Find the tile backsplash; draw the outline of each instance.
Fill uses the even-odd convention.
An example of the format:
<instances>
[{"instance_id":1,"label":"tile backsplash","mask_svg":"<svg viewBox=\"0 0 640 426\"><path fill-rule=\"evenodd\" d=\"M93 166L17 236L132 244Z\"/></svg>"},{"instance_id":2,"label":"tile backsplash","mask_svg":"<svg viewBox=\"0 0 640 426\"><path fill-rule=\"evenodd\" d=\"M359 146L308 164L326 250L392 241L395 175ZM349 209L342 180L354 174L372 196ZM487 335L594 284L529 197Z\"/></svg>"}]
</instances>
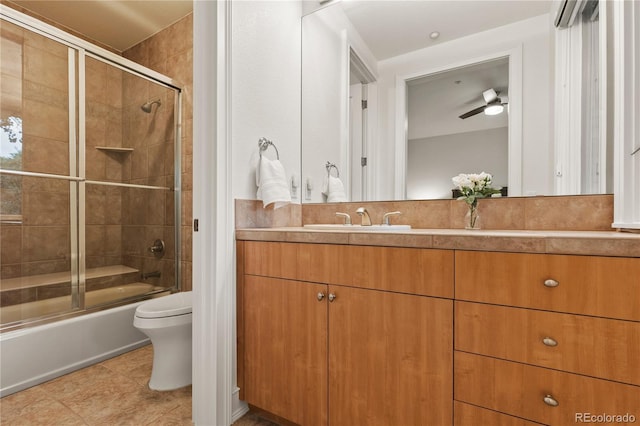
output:
<instances>
[{"instance_id":1,"label":"tile backsplash","mask_svg":"<svg viewBox=\"0 0 640 426\"><path fill-rule=\"evenodd\" d=\"M261 228L295 226L316 223L342 223L342 219L335 216L336 211L350 214L354 224L360 222L355 210L359 207L366 207L371 217L373 223L381 223L384 212L399 211L403 214L391 218L392 223L401 224L410 224L413 228L426 229L463 229L467 206L463 201L453 200L418 200L362 202L292 205L277 210L263 209L261 200L236 200L236 228ZM579 195L569 196L507 197L483 199L479 201L479 206L483 229L500 230L547 230L610 231L613 220L613 195Z\"/></svg>"}]
</instances>

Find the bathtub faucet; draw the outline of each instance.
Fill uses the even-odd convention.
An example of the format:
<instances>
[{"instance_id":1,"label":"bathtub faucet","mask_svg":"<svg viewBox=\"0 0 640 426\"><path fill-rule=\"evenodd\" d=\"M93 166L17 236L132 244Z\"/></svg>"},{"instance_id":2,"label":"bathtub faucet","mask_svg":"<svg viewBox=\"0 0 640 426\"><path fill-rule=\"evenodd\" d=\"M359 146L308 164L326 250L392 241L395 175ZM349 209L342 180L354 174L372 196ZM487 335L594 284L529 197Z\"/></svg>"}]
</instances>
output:
<instances>
[{"instance_id":1,"label":"bathtub faucet","mask_svg":"<svg viewBox=\"0 0 640 426\"><path fill-rule=\"evenodd\" d=\"M157 278L161 277L161 272L159 271L151 271L153 272L144 273L143 271L142 275L142 279L145 280L145 279L157 277Z\"/></svg>"}]
</instances>

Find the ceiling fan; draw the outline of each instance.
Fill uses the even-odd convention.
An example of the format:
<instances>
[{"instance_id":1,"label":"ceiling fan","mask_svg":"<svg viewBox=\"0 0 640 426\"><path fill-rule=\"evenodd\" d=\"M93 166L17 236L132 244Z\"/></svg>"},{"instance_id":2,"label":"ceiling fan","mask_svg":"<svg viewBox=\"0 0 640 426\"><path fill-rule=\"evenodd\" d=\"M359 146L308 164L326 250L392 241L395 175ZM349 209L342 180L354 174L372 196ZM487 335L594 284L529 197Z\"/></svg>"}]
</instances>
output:
<instances>
[{"instance_id":1,"label":"ceiling fan","mask_svg":"<svg viewBox=\"0 0 640 426\"><path fill-rule=\"evenodd\" d=\"M485 90L482 94L486 104L480 107L474 109L463 114L458 117L462 119L465 119L483 112L487 115L496 115L501 113L504 109L504 105L507 105L508 100L505 96L504 101L498 97L500 91L495 91L492 87L491 89Z\"/></svg>"}]
</instances>

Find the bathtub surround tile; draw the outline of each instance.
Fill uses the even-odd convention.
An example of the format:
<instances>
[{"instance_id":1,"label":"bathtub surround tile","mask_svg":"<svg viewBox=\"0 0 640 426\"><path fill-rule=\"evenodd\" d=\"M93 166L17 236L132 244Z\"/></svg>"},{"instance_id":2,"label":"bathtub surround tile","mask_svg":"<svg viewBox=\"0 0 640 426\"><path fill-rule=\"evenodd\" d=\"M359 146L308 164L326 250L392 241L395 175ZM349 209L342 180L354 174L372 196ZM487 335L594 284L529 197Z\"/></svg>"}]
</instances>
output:
<instances>
[{"instance_id":1,"label":"bathtub surround tile","mask_svg":"<svg viewBox=\"0 0 640 426\"><path fill-rule=\"evenodd\" d=\"M22 229L20 225L0 224L0 262L2 265L20 263L22 256Z\"/></svg>"},{"instance_id":2,"label":"bathtub surround tile","mask_svg":"<svg viewBox=\"0 0 640 426\"><path fill-rule=\"evenodd\" d=\"M57 46L51 45L52 50L44 50L35 48L27 44L23 46L23 79L41 84L64 92L68 92L68 59L52 53L56 50L67 50L64 45L57 43Z\"/></svg>"},{"instance_id":3,"label":"bathtub surround tile","mask_svg":"<svg viewBox=\"0 0 640 426\"><path fill-rule=\"evenodd\" d=\"M183 261L181 264L181 268L180 272L181 274L181 285L182 291L192 291L192 262Z\"/></svg>"},{"instance_id":4,"label":"bathtub surround tile","mask_svg":"<svg viewBox=\"0 0 640 426\"><path fill-rule=\"evenodd\" d=\"M123 52L123 56L171 77L183 85L182 119L181 146L182 162L181 220L179 224L185 227L182 234L191 233L192 211L192 124L192 63L193 55L192 50L193 42L192 37L193 15L190 14L141 43ZM182 289L191 290L191 240L185 239L180 261L181 263ZM174 205L174 193L166 193L163 225L171 225L175 224ZM170 176L174 174L173 162L173 154L168 151L172 149L165 146L164 161L164 168L165 176ZM173 137L173 133L168 133L163 140L153 141L153 143L168 142ZM166 125L173 122L174 118L170 114L163 117ZM126 87L127 82L126 77L123 82L124 92L131 93ZM140 142L149 135L138 133ZM165 96L164 101L168 104L174 102ZM147 163L148 168L154 164L152 160ZM139 111L139 104L132 106ZM156 97L160 97L164 94L160 92ZM169 110L162 109L161 113ZM133 133L136 129L132 128Z\"/></svg>"},{"instance_id":5,"label":"bathtub surround tile","mask_svg":"<svg viewBox=\"0 0 640 426\"><path fill-rule=\"evenodd\" d=\"M66 46L56 41L33 32L29 31L22 31L24 45L47 52L60 58L66 60L68 59L68 50ZM28 11L17 9L22 12L29 14ZM15 8L15 4L11 4L10 7ZM39 19L43 17L35 16ZM50 23L50 21L44 21Z\"/></svg>"},{"instance_id":6,"label":"bathtub surround tile","mask_svg":"<svg viewBox=\"0 0 640 426\"><path fill-rule=\"evenodd\" d=\"M60 260L51 260L31 262L26 262L22 264L22 275L27 276L70 271L70 258Z\"/></svg>"},{"instance_id":7,"label":"bathtub surround tile","mask_svg":"<svg viewBox=\"0 0 640 426\"><path fill-rule=\"evenodd\" d=\"M32 226L23 228L23 262L70 259L70 251L69 242L70 238L69 231L69 227L59 226Z\"/></svg>"},{"instance_id":8,"label":"bathtub surround tile","mask_svg":"<svg viewBox=\"0 0 640 426\"><path fill-rule=\"evenodd\" d=\"M5 290L0 293L0 307L8 306L13 305L31 302L37 300L37 289L33 288L24 288L26 289L9 290Z\"/></svg>"},{"instance_id":9,"label":"bathtub surround tile","mask_svg":"<svg viewBox=\"0 0 640 426\"><path fill-rule=\"evenodd\" d=\"M69 121L69 117L67 108L61 108L41 102L27 99L23 99L23 135L29 135L61 141L68 140Z\"/></svg>"},{"instance_id":10,"label":"bathtub surround tile","mask_svg":"<svg viewBox=\"0 0 640 426\"><path fill-rule=\"evenodd\" d=\"M0 279L7 279L14 278L18 277L22 275L22 264L2 264L0 268Z\"/></svg>"},{"instance_id":11,"label":"bathtub surround tile","mask_svg":"<svg viewBox=\"0 0 640 426\"><path fill-rule=\"evenodd\" d=\"M52 174L69 175L69 146L68 142L28 135L23 134L22 159L22 170L36 172Z\"/></svg>"},{"instance_id":12,"label":"bathtub surround tile","mask_svg":"<svg viewBox=\"0 0 640 426\"><path fill-rule=\"evenodd\" d=\"M193 195L192 191L182 191L182 202L181 221L183 226L191 227L193 219L192 213L193 209Z\"/></svg>"},{"instance_id":13,"label":"bathtub surround tile","mask_svg":"<svg viewBox=\"0 0 640 426\"><path fill-rule=\"evenodd\" d=\"M66 92L34 81L24 80L17 85L22 87L22 97L25 99L29 99L47 104L62 109L68 109L68 96ZM3 81L5 77L3 74Z\"/></svg>"},{"instance_id":14,"label":"bathtub surround tile","mask_svg":"<svg viewBox=\"0 0 640 426\"><path fill-rule=\"evenodd\" d=\"M69 208L70 202L68 193L30 192L22 193L22 216L23 226L69 226Z\"/></svg>"}]
</instances>

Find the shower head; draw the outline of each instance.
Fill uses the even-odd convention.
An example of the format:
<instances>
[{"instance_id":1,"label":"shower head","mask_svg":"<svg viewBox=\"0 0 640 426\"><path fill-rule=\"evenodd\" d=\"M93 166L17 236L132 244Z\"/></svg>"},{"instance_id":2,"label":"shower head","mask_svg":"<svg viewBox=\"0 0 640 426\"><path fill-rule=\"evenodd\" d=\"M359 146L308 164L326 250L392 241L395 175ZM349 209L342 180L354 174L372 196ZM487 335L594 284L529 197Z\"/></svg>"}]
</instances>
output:
<instances>
[{"instance_id":1,"label":"shower head","mask_svg":"<svg viewBox=\"0 0 640 426\"><path fill-rule=\"evenodd\" d=\"M159 99L155 99L157 100L149 101L147 102L142 105L141 108L145 113L151 113L153 104L158 104L158 108L161 104L161 100Z\"/></svg>"}]
</instances>

